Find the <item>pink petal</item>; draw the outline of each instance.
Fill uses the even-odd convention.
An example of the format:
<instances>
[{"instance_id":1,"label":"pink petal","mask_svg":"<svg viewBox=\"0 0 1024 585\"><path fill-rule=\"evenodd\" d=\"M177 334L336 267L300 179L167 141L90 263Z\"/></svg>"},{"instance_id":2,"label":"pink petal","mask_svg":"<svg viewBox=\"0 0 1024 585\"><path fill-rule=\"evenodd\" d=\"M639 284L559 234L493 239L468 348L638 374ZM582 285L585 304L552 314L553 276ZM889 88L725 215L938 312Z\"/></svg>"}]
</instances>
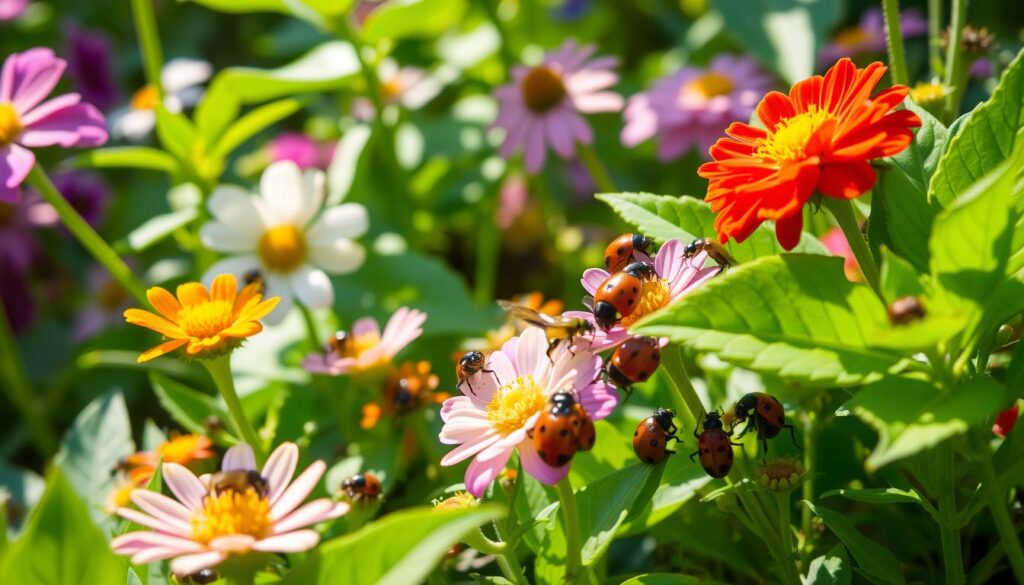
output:
<instances>
[{"instance_id":1,"label":"pink petal","mask_svg":"<svg viewBox=\"0 0 1024 585\"><path fill-rule=\"evenodd\" d=\"M178 556L182 553L177 548L153 547L149 547L132 554L131 561L136 564L145 564Z\"/></svg>"},{"instance_id":2,"label":"pink petal","mask_svg":"<svg viewBox=\"0 0 1024 585\"><path fill-rule=\"evenodd\" d=\"M553 113L545 121L544 127L548 143L551 144L556 153L563 158L571 158L575 153L575 146L567 126L557 114Z\"/></svg>"},{"instance_id":3,"label":"pink petal","mask_svg":"<svg viewBox=\"0 0 1024 585\"><path fill-rule=\"evenodd\" d=\"M593 133L586 121L574 112L572 112L572 115L567 118L567 123L575 141L582 144L589 145L593 143Z\"/></svg>"},{"instance_id":4,"label":"pink petal","mask_svg":"<svg viewBox=\"0 0 1024 585\"><path fill-rule=\"evenodd\" d=\"M427 317L426 313L413 309L402 307L390 318L382 336L380 346L385 347L389 355L395 355L402 349L422 334L422 327Z\"/></svg>"},{"instance_id":5,"label":"pink petal","mask_svg":"<svg viewBox=\"0 0 1024 585\"><path fill-rule=\"evenodd\" d=\"M280 445L269 457L261 473L268 483L268 500L272 504L277 500L287 487L293 476L297 466L299 457L299 449L295 443L285 442Z\"/></svg>"},{"instance_id":6,"label":"pink petal","mask_svg":"<svg viewBox=\"0 0 1024 585\"><path fill-rule=\"evenodd\" d=\"M463 443L445 455L440 462L442 466L448 466L455 465L479 453L495 444L501 437L495 433L489 436L482 437L475 441Z\"/></svg>"},{"instance_id":7,"label":"pink petal","mask_svg":"<svg viewBox=\"0 0 1024 585\"><path fill-rule=\"evenodd\" d=\"M550 363L546 354L548 343L544 331L537 327L528 327L519 337L519 342L516 351L516 363L520 378L534 374L536 382L541 383L549 371Z\"/></svg>"},{"instance_id":8,"label":"pink petal","mask_svg":"<svg viewBox=\"0 0 1024 585\"><path fill-rule=\"evenodd\" d=\"M607 271L597 268L590 268L585 270L581 279L581 283L583 287L589 295L595 295L599 287L610 275Z\"/></svg>"},{"instance_id":9,"label":"pink petal","mask_svg":"<svg viewBox=\"0 0 1024 585\"><path fill-rule=\"evenodd\" d=\"M208 490L193 473L182 465L175 463L167 463L162 466L164 480L176 498L192 510L203 509L203 500Z\"/></svg>"},{"instance_id":10,"label":"pink petal","mask_svg":"<svg viewBox=\"0 0 1024 585\"><path fill-rule=\"evenodd\" d=\"M540 457L533 445L531 441L524 441L519 448L520 459L522 463L524 471L539 481L549 485L553 485L557 483L568 474L570 467L568 463L560 467L552 467L545 463Z\"/></svg>"},{"instance_id":11,"label":"pink petal","mask_svg":"<svg viewBox=\"0 0 1024 585\"><path fill-rule=\"evenodd\" d=\"M589 69L575 74L565 81L568 92L578 96L591 93L596 92L616 84L618 80L618 75L611 71L596 69Z\"/></svg>"},{"instance_id":12,"label":"pink petal","mask_svg":"<svg viewBox=\"0 0 1024 585\"><path fill-rule=\"evenodd\" d=\"M294 511L275 523L273 530L275 534L282 534L330 519L330 514L334 509L336 503L326 498L322 498L306 504Z\"/></svg>"},{"instance_id":13,"label":"pink petal","mask_svg":"<svg viewBox=\"0 0 1024 585\"><path fill-rule=\"evenodd\" d=\"M17 112L22 115L26 113L49 95L59 81L66 67L65 61L56 57L53 51L47 48L36 48L20 53L12 54L5 63L0 88L0 101L12 101Z\"/></svg>"},{"instance_id":14,"label":"pink petal","mask_svg":"<svg viewBox=\"0 0 1024 585\"><path fill-rule=\"evenodd\" d=\"M478 498L482 497L488 485L495 480L512 454L514 447L502 447L500 451L486 459L479 457L473 460L468 467L465 476L465 483L468 491Z\"/></svg>"},{"instance_id":15,"label":"pink petal","mask_svg":"<svg viewBox=\"0 0 1024 585\"><path fill-rule=\"evenodd\" d=\"M579 111L586 113L615 112L622 110L624 99L621 95L611 92L598 93L576 96L573 99L574 104Z\"/></svg>"},{"instance_id":16,"label":"pink petal","mask_svg":"<svg viewBox=\"0 0 1024 585\"><path fill-rule=\"evenodd\" d=\"M670 239L663 244L655 257L654 264L655 271L659 277L670 281L674 281L679 271L683 266L686 260L683 254L683 247L678 239Z\"/></svg>"},{"instance_id":17,"label":"pink petal","mask_svg":"<svg viewBox=\"0 0 1024 585\"><path fill-rule=\"evenodd\" d=\"M602 382L598 382L589 385L578 391L578 399L580 403L591 417L596 420L600 420L610 415L619 401L619 395L615 387L609 384Z\"/></svg>"},{"instance_id":18,"label":"pink petal","mask_svg":"<svg viewBox=\"0 0 1024 585\"><path fill-rule=\"evenodd\" d=\"M158 532L142 531L137 531L118 536L111 541L111 547L117 554L132 554L148 548L155 547L178 550L180 555L192 552L199 552L206 549L203 545L192 540Z\"/></svg>"},{"instance_id":19,"label":"pink petal","mask_svg":"<svg viewBox=\"0 0 1024 585\"><path fill-rule=\"evenodd\" d=\"M372 334L380 336L380 330L376 321L371 317L364 317L356 320L352 327L352 334L357 337L372 333Z\"/></svg>"},{"instance_id":20,"label":"pink petal","mask_svg":"<svg viewBox=\"0 0 1024 585\"><path fill-rule=\"evenodd\" d=\"M170 534L187 535L191 535L191 527L189 526L182 528L179 523L172 524L130 508L123 508L117 508L117 514L128 520L149 528Z\"/></svg>"},{"instance_id":21,"label":"pink petal","mask_svg":"<svg viewBox=\"0 0 1024 585\"><path fill-rule=\"evenodd\" d=\"M189 575L197 572L203 569L215 566L224 560L227 555L223 553L215 551L182 556L175 559L170 563L170 568L173 573L181 575Z\"/></svg>"},{"instance_id":22,"label":"pink petal","mask_svg":"<svg viewBox=\"0 0 1024 585\"><path fill-rule=\"evenodd\" d=\"M209 543L209 547L216 551L226 553L244 553L250 550L253 544L256 540L253 536L246 534L233 534L216 537Z\"/></svg>"},{"instance_id":23,"label":"pink petal","mask_svg":"<svg viewBox=\"0 0 1024 585\"><path fill-rule=\"evenodd\" d=\"M90 104L80 103L58 109L26 126L18 141L28 147L42 147L54 145L65 147L92 147L104 144L108 138L105 119L95 107Z\"/></svg>"},{"instance_id":24,"label":"pink petal","mask_svg":"<svg viewBox=\"0 0 1024 585\"><path fill-rule=\"evenodd\" d=\"M316 546L320 539L319 534L313 530L301 530L293 532L272 536L261 540L253 544L252 549L265 552L294 553L308 550Z\"/></svg>"},{"instance_id":25,"label":"pink petal","mask_svg":"<svg viewBox=\"0 0 1024 585\"><path fill-rule=\"evenodd\" d=\"M0 148L0 200L11 202L17 201L20 186L35 164L35 158L33 153L17 144L12 144L4 148Z\"/></svg>"},{"instance_id":26,"label":"pink petal","mask_svg":"<svg viewBox=\"0 0 1024 585\"><path fill-rule=\"evenodd\" d=\"M228 449L224 456L222 463L222 471L246 470L257 470L254 452L251 446L245 443L241 443Z\"/></svg>"},{"instance_id":27,"label":"pink petal","mask_svg":"<svg viewBox=\"0 0 1024 585\"><path fill-rule=\"evenodd\" d=\"M545 121L539 120L530 125L527 130L526 141L524 148L525 165L528 171L532 174L536 174L543 168L546 157L546 146L544 138L544 129Z\"/></svg>"},{"instance_id":28,"label":"pink petal","mask_svg":"<svg viewBox=\"0 0 1024 585\"><path fill-rule=\"evenodd\" d=\"M181 530L187 532L190 528L191 511L180 503L164 495L142 489L136 489L131 492L131 500L144 512L169 524L179 526Z\"/></svg>"},{"instance_id":29,"label":"pink petal","mask_svg":"<svg viewBox=\"0 0 1024 585\"><path fill-rule=\"evenodd\" d=\"M270 519L276 521L292 511L310 494L317 485L326 468L326 464L319 460L312 463L285 491L271 507Z\"/></svg>"}]
</instances>

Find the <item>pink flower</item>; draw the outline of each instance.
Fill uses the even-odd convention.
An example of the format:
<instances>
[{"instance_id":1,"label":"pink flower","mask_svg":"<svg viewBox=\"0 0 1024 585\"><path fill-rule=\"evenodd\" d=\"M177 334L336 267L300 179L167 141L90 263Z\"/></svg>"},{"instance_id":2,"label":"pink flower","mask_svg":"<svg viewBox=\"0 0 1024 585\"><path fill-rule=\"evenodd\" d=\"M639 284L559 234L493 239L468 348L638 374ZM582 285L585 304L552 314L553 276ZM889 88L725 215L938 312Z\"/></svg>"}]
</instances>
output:
<instances>
[{"instance_id":1,"label":"pink flower","mask_svg":"<svg viewBox=\"0 0 1024 585\"><path fill-rule=\"evenodd\" d=\"M677 238L664 242L653 261L657 277L645 282L640 300L634 312L606 332L597 327L593 338L587 338L593 351L603 351L616 346L632 336L627 329L642 317L648 316L674 304L688 293L719 273L721 269L717 264L707 267L708 254L704 251L691 258L685 258L683 245ZM582 273L581 283L589 295L594 296L599 287L608 277L609 273L603 269L591 268ZM567 317L582 317L594 323L594 315L588 311L569 311L563 314Z\"/></svg>"},{"instance_id":2,"label":"pink flower","mask_svg":"<svg viewBox=\"0 0 1024 585\"><path fill-rule=\"evenodd\" d=\"M108 136L104 118L94 106L82 102L79 94L67 94L43 102L58 83L66 67L66 61L57 58L49 48L36 48L22 53L16 53L7 58L0 74L0 201L16 201L20 195L20 186L35 164L35 156L28 148L59 145L65 148L97 146L106 142Z\"/></svg>"},{"instance_id":3,"label":"pink flower","mask_svg":"<svg viewBox=\"0 0 1024 585\"><path fill-rule=\"evenodd\" d=\"M863 277L858 263L845 235L839 227L833 227L821 238L821 242L832 255L845 258L844 267L846 278L852 282L863 282Z\"/></svg>"},{"instance_id":4,"label":"pink flower","mask_svg":"<svg viewBox=\"0 0 1024 585\"><path fill-rule=\"evenodd\" d=\"M29 4L29 0L0 0L0 21L7 21L14 20L22 14Z\"/></svg>"},{"instance_id":5,"label":"pink flower","mask_svg":"<svg viewBox=\"0 0 1024 585\"><path fill-rule=\"evenodd\" d=\"M400 351L422 334L422 327L427 317L426 313L413 309L402 307L391 316L382 335L377 323L373 318L367 317L357 320L353 325L352 330L343 336L344 341L331 348L325 353L311 353L305 359L302 365L309 372L334 376L367 372L389 364Z\"/></svg>"},{"instance_id":6,"label":"pink flower","mask_svg":"<svg viewBox=\"0 0 1024 585\"><path fill-rule=\"evenodd\" d=\"M278 553L293 553L307 550L319 543L320 535L308 526L342 516L348 511L349 505L322 498L299 507L318 484L326 468L324 461L315 461L292 482L299 457L298 447L292 442L282 444L272 453L259 473L266 486L215 486L216 476L205 475L198 478L184 466L173 463L163 464L163 478L175 498L141 489L132 491L131 498L141 511L122 507L117 510L118 515L153 530L131 532L113 539L111 546L117 554L131 555L132 563L143 564L171 558L171 571L178 575L191 574L219 564L229 556L256 551ZM252 449L248 444L240 444L228 450L223 459L222 471L258 471Z\"/></svg>"},{"instance_id":7,"label":"pink flower","mask_svg":"<svg viewBox=\"0 0 1024 585\"><path fill-rule=\"evenodd\" d=\"M543 483L554 484L566 476L570 466L552 467L541 459L527 435L548 403L549 397L557 392L570 391L593 419L607 418L619 401L615 387L601 381L601 357L585 349L575 349L575 356L562 343L547 357L548 342L542 329L531 327L489 355L486 367L495 373L479 372L472 377L472 392L467 383L459 386L463 394L446 400L440 410L444 425L439 436L441 443L458 446L441 460L441 465L450 466L475 457L466 470L465 483L468 491L479 498L505 466L513 452L517 450L524 470Z\"/></svg>"},{"instance_id":8,"label":"pink flower","mask_svg":"<svg viewBox=\"0 0 1024 585\"><path fill-rule=\"evenodd\" d=\"M833 40L822 49L819 62L828 67L843 57L854 57L867 53L884 53L886 49L886 40L884 18L881 8L875 6L864 11L857 25L841 29L833 36ZM911 38L926 35L928 28L927 21L918 10L912 8L901 11L900 17L901 33L904 38Z\"/></svg>"},{"instance_id":9,"label":"pink flower","mask_svg":"<svg viewBox=\"0 0 1024 585\"><path fill-rule=\"evenodd\" d=\"M508 230L525 209L529 200L529 191L527 181L521 174L516 173L509 175L501 187L499 195L499 204L495 214L496 225L502 230Z\"/></svg>"},{"instance_id":10,"label":"pink flower","mask_svg":"<svg viewBox=\"0 0 1024 585\"><path fill-rule=\"evenodd\" d=\"M621 142L629 148L655 137L661 138L657 156L662 160L668 161L679 157L695 146L704 158L708 158L707 151L730 123L736 121L748 121L758 102L771 87L771 78L760 71L753 57L722 55L715 58L707 69L688 67L660 80L649 90L631 97L624 112L625 126L621 133Z\"/></svg>"},{"instance_id":11,"label":"pink flower","mask_svg":"<svg viewBox=\"0 0 1024 585\"><path fill-rule=\"evenodd\" d=\"M302 170L313 169L325 169L329 166L334 154L334 143L323 144L301 133L295 132L283 132L270 141L267 147L271 162L290 161L294 163Z\"/></svg>"},{"instance_id":12,"label":"pink flower","mask_svg":"<svg viewBox=\"0 0 1024 585\"><path fill-rule=\"evenodd\" d=\"M593 133L580 113L615 112L622 108L623 98L616 93L604 90L616 84L619 77L611 70L618 62L613 56L590 59L597 47L591 45L579 47L570 39L559 50L547 54L542 64L532 68L517 66L512 72L513 82L495 89L494 94L501 104L494 127L504 128L506 135L501 150L502 157L510 158L515 151L521 148L524 152L527 171L534 173L540 171L544 165L548 145L563 159L575 156L576 143L592 144Z\"/></svg>"}]
</instances>

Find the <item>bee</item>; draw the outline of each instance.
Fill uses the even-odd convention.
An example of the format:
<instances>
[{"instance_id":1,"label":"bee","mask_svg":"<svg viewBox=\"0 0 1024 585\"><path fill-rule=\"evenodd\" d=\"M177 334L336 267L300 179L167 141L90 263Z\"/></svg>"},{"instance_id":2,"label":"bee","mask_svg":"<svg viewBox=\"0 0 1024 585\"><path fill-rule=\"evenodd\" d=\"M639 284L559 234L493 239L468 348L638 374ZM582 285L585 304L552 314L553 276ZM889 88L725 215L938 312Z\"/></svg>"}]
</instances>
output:
<instances>
[{"instance_id":1,"label":"bee","mask_svg":"<svg viewBox=\"0 0 1024 585\"><path fill-rule=\"evenodd\" d=\"M460 358L456 367L456 372L459 380L457 387L466 382L472 394L476 395L469 378L478 373L487 373L493 375L499 386L502 384L494 371L486 368L486 357L481 351L469 351Z\"/></svg>"},{"instance_id":2,"label":"bee","mask_svg":"<svg viewBox=\"0 0 1024 585\"><path fill-rule=\"evenodd\" d=\"M339 330L327 341L327 353L333 352L337 357L342 358L350 356L354 354L354 339L345 330Z\"/></svg>"},{"instance_id":3,"label":"bee","mask_svg":"<svg viewBox=\"0 0 1024 585\"><path fill-rule=\"evenodd\" d=\"M266 496L269 488L267 480L256 470L234 470L211 474L208 491L216 496L226 491L242 492L251 489L262 497Z\"/></svg>"},{"instance_id":4,"label":"bee","mask_svg":"<svg viewBox=\"0 0 1024 585\"><path fill-rule=\"evenodd\" d=\"M721 245L709 238L698 238L685 246L684 251L684 257L688 258L692 258L703 251L707 251L708 255L718 264L724 268L737 264L736 259L729 254Z\"/></svg>"},{"instance_id":5,"label":"bee","mask_svg":"<svg viewBox=\"0 0 1024 585\"><path fill-rule=\"evenodd\" d=\"M596 331L593 323L583 318L570 318L558 316L551 316L538 312L527 307L503 300L497 300L499 306L510 313L514 317L519 319L530 325L543 329L549 344L545 355L551 360L551 354L559 344L566 343L571 354L576 355L572 350L572 345L574 338L586 334L594 335Z\"/></svg>"}]
</instances>

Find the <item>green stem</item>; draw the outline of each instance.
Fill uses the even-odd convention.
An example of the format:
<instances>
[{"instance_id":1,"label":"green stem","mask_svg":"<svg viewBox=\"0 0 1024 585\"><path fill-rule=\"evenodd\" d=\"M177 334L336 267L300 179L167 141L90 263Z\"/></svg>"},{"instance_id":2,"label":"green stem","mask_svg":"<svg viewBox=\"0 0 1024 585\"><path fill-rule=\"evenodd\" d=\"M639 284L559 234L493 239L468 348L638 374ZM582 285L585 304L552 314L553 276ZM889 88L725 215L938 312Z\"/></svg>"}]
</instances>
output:
<instances>
[{"instance_id":1,"label":"green stem","mask_svg":"<svg viewBox=\"0 0 1024 585\"><path fill-rule=\"evenodd\" d=\"M929 39L928 43L929 59L933 75L938 78L942 76L944 67L941 54L942 12L942 0L928 0L928 21Z\"/></svg>"},{"instance_id":2,"label":"green stem","mask_svg":"<svg viewBox=\"0 0 1024 585\"><path fill-rule=\"evenodd\" d=\"M582 164L586 167L597 186L599 191L603 193L614 193L618 191L607 169L591 146L581 143L577 143L577 154Z\"/></svg>"},{"instance_id":3,"label":"green stem","mask_svg":"<svg viewBox=\"0 0 1024 585\"><path fill-rule=\"evenodd\" d=\"M802 499L809 502L813 502L815 497L815 488L814 481L816 464L817 427L813 412L805 415L804 438L804 467L806 474L802 488ZM812 513L809 506L801 506L801 531L803 538L802 557L805 562L809 560L809 554L812 549L811 541L812 529Z\"/></svg>"},{"instance_id":4,"label":"green stem","mask_svg":"<svg viewBox=\"0 0 1024 585\"><path fill-rule=\"evenodd\" d=\"M502 183L500 179L496 184L496 190L491 198L485 197L479 206L483 215L478 232L478 240L476 250L475 285L474 296L476 301L481 304L487 304L493 301L496 288L498 261L501 245L502 232L496 221L496 212L500 202Z\"/></svg>"},{"instance_id":5,"label":"green stem","mask_svg":"<svg viewBox=\"0 0 1024 585\"><path fill-rule=\"evenodd\" d=\"M468 545L485 554L494 555L501 571L508 580L519 585L529 585L525 578L523 570L515 553L513 544L506 542L494 542L488 538L479 529L469 533L463 541ZM496 522L496 530L500 530Z\"/></svg>"},{"instance_id":6,"label":"green stem","mask_svg":"<svg viewBox=\"0 0 1024 585\"><path fill-rule=\"evenodd\" d=\"M898 0L883 0L882 2L885 19L885 27L890 65L889 69L893 84L902 85L907 85L909 81L901 29L900 24L900 16Z\"/></svg>"},{"instance_id":7,"label":"green stem","mask_svg":"<svg viewBox=\"0 0 1024 585\"><path fill-rule=\"evenodd\" d=\"M982 482L983 497L985 497L1002 545L1016 578L1019 583L1024 583L1024 551L1007 507L1007 503L992 465L990 456L984 456L978 466Z\"/></svg>"},{"instance_id":8,"label":"green stem","mask_svg":"<svg viewBox=\"0 0 1024 585\"><path fill-rule=\"evenodd\" d=\"M217 388L227 405L230 416L241 439L253 448L258 463L262 464L265 459L265 454L262 443L245 414L235 389L230 364L230 352L213 359L201 360L213 379Z\"/></svg>"},{"instance_id":9,"label":"green stem","mask_svg":"<svg viewBox=\"0 0 1024 585\"><path fill-rule=\"evenodd\" d=\"M794 548L791 521L791 510L790 493L788 490L775 492L775 496L779 517L779 531L782 545L788 557L792 557Z\"/></svg>"},{"instance_id":10,"label":"green stem","mask_svg":"<svg viewBox=\"0 0 1024 585\"><path fill-rule=\"evenodd\" d=\"M500 41L499 51L505 68L505 76L508 76L516 61L512 53L508 38L507 30L499 17L496 7L498 3L491 0L478 0L478 4L482 7L488 18L495 28Z\"/></svg>"},{"instance_id":11,"label":"green stem","mask_svg":"<svg viewBox=\"0 0 1024 585\"><path fill-rule=\"evenodd\" d=\"M765 543L780 569L785 577L786 582L796 585L800 585L800 579L794 564L786 553L782 550L778 535L756 497L751 493L746 492L740 485L735 491L756 528L755 534Z\"/></svg>"},{"instance_id":12,"label":"green stem","mask_svg":"<svg viewBox=\"0 0 1024 585\"><path fill-rule=\"evenodd\" d=\"M954 455L951 441L947 441L937 448L939 481L938 506L940 518L939 522L943 561L945 573L945 584L950 585L962 585L964 581L964 574L962 553L955 497L954 472Z\"/></svg>"},{"instance_id":13,"label":"green stem","mask_svg":"<svg viewBox=\"0 0 1024 585\"><path fill-rule=\"evenodd\" d=\"M304 304L296 301L296 305L303 319L307 334L307 343L309 346L309 351L316 352L321 350L322 341L318 334L316 325L311 312Z\"/></svg>"},{"instance_id":14,"label":"green stem","mask_svg":"<svg viewBox=\"0 0 1024 585\"><path fill-rule=\"evenodd\" d=\"M0 365L5 381L3 385L12 404L28 425L30 433L38 451L47 459L56 452L58 440L43 406L33 393L31 381L25 369L23 360L18 348L16 339L10 325L4 305L0 302ZM0 529L5 529L5 523Z\"/></svg>"},{"instance_id":15,"label":"green stem","mask_svg":"<svg viewBox=\"0 0 1024 585\"><path fill-rule=\"evenodd\" d=\"M343 439L350 442L355 436L349 423L348 410L341 397L338 393L333 391L326 377L318 374L311 374L313 385L322 396L324 400L334 412L335 419ZM310 352L319 352L323 351L321 338L317 331L316 323L310 310L303 303L295 302L303 319L307 335L307 343Z\"/></svg>"},{"instance_id":16,"label":"green stem","mask_svg":"<svg viewBox=\"0 0 1024 585\"><path fill-rule=\"evenodd\" d=\"M825 196L821 197L823 206L831 212L842 230L866 280L878 297L884 301L880 286L880 275L878 267L857 221L855 215L852 201Z\"/></svg>"},{"instance_id":17,"label":"green stem","mask_svg":"<svg viewBox=\"0 0 1024 585\"><path fill-rule=\"evenodd\" d=\"M668 376L670 384L686 406L695 421L699 421L706 417L707 412L701 400L691 382L685 370L682 355L682 350L675 343L671 343L663 349L661 364Z\"/></svg>"},{"instance_id":18,"label":"green stem","mask_svg":"<svg viewBox=\"0 0 1024 585\"><path fill-rule=\"evenodd\" d=\"M575 583L582 574L581 544L581 537L576 499L574 491L567 476L558 482L556 488L563 516L566 541L565 583Z\"/></svg>"},{"instance_id":19,"label":"green stem","mask_svg":"<svg viewBox=\"0 0 1024 585\"><path fill-rule=\"evenodd\" d=\"M96 232L58 191L40 165L36 164L27 177L28 182L56 211L62 222L67 228L108 272L121 283L124 288L135 297L138 302L145 304L147 300L144 286L120 257Z\"/></svg>"},{"instance_id":20,"label":"green stem","mask_svg":"<svg viewBox=\"0 0 1024 585\"><path fill-rule=\"evenodd\" d=\"M962 34L966 18L967 0L952 0L951 7L951 16L949 40L946 57L944 82L949 92L945 101L944 116L947 123L952 122L959 112L960 100L963 94L963 78L961 74L964 69L964 56L961 48Z\"/></svg>"},{"instance_id":21,"label":"green stem","mask_svg":"<svg viewBox=\"0 0 1024 585\"><path fill-rule=\"evenodd\" d=\"M161 98L165 95L161 79L163 60L162 50L156 20L153 9L153 0L131 0L132 11L136 29L139 37L139 41L147 82L156 89Z\"/></svg>"}]
</instances>

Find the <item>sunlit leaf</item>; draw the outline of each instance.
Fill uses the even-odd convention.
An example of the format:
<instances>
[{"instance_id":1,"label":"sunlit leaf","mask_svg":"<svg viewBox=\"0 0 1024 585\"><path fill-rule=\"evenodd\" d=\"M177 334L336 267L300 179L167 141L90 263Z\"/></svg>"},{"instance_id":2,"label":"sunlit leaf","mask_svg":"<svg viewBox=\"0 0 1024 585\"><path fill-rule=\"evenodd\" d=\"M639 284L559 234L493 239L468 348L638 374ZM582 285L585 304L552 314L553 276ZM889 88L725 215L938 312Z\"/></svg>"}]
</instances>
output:
<instances>
[{"instance_id":1,"label":"sunlit leaf","mask_svg":"<svg viewBox=\"0 0 1024 585\"><path fill-rule=\"evenodd\" d=\"M392 0L370 13L363 26L362 34L370 43L386 39L394 40L407 37L435 37L457 23L468 6L466 0Z\"/></svg>"},{"instance_id":2,"label":"sunlit leaf","mask_svg":"<svg viewBox=\"0 0 1024 585\"><path fill-rule=\"evenodd\" d=\"M825 523L847 547L862 570L869 575L886 583L901 585L906 582L899 567L899 562L891 551L860 533L854 523L845 515L805 501L803 503L822 519Z\"/></svg>"}]
</instances>

